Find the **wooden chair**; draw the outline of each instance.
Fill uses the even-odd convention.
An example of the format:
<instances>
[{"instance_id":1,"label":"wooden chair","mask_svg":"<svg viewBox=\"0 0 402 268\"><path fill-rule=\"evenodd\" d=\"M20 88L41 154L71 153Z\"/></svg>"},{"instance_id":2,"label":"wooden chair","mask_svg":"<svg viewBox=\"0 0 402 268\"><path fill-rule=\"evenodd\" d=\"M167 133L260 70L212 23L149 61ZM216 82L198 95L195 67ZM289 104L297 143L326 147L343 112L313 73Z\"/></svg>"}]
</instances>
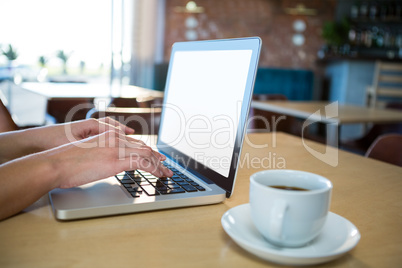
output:
<instances>
[{"instance_id":1,"label":"wooden chair","mask_svg":"<svg viewBox=\"0 0 402 268\"><path fill-rule=\"evenodd\" d=\"M394 133L402 134L402 123L381 123L383 124L377 123L379 124L373 124L371 127L363 136L353 140L341 141L340 148L359 154L364 155L367 151L370 146L379 136L387 134ZM402 102L388 102L385 107L387 109L391 109L398 110L402 112Z\"/></svg>"},{"instance_id":2,"label":"wooden chair","mask_svg":"<svg viewBox=\"0 0 402 268\"><path fill-rule=\"evenodd\" d=\"M93 108L86 113L86 118L99 118L107 116L112 118L134 129L136 134L142 134L149 135L158 134L162 109L163 99L162 97L157 97L145 95L134 98L114 98L111 102L110 106L104 109L97 108Z\"/></svg>"},{"instance_id":3,"label":"wooden chair","mask_svg":"<svg viewBox=\"0 0 402 268\"><path fill-rule=\"evenodd\" d=\"M110 106L120 107L124 107L129 108L139 107L139 105L136 98L128 98L120 97L116 97L112 99L110 103Z\"/></svg>"},{"instance_id":4,"label":"wooden chair","mask_svg":"<svg viewBox=\"0 0 402 268\"><path fill-rule=\"evenodd\" d=\"M110 103L110 106L119 107L133 108L137 107L142 108L151 108L153 107L162 105L163 101L163 97L145 96L140 96L136 98L131 98L119 97L113 98Z\"/></svg>"},{"instance_id":5,"label":"wooden chair","mask_svg":"<svg viewBox=\"0 0 402 268\"><path fill-rule=\"evenodd\" d=\"M158 134L161 116L162 108L138 108L116 107L108 107L104 110L98 110L95 108L91 109L87 114L86 118L101 118L107 116L112 118L134 129L136 134L153 135Z\"/></svg>"},{"instance_id":6,"label":"wooden chair","mask_svg":"<svg viewBox=\"0 0 402 268\"><path fill-rule=\"evenodd\" d=\"M69 121L74 121L84 119L86 118L86 115L89 110L94 107L93 102L95 98L75 98L69 99L52 99L48 100L47 107L47 114L54 118L56 123L63 123ZM70 111L75 108L78 108L76 112L70 116ZM79 108L81 104L82 108Z\"/></svg>"},{"instance_id":7,"label":"wooden chair","mask_svg":"<svg viewBox=\"0 0 402 268\"><path fill-rule=\"evenodd\" d=\"M388 98L395 101L395 98L401 98L402 102L402 64L398 63L391 63L379 61L376 61L374 75L373 80L373 84L367 88L366 100L369 107L385 107L385 101L380 99Z\"/></svg>"},{"instance_id":8,"label":"wooden chair","mask_svg":"<svg viewBox=\"0 0 402 268\"><path fill-rule=\"evenodd\" d=\"M148 108L161 107L163 103L163 97L144 96L139 96L141 97L137 97L137 102L139 107L144 108Z\"/></svg>"},{"instance_id":9,"label":"wooden chair","mask_svg":"<svg viewBox=\"0 0 402 268\"><path fill-rule=\"evenodd\" d=\"M377 138L369 148L364 156L371 158L386 162L392 164L402 167L402 134L386 134Z\"/></svg>"}]
</instances>

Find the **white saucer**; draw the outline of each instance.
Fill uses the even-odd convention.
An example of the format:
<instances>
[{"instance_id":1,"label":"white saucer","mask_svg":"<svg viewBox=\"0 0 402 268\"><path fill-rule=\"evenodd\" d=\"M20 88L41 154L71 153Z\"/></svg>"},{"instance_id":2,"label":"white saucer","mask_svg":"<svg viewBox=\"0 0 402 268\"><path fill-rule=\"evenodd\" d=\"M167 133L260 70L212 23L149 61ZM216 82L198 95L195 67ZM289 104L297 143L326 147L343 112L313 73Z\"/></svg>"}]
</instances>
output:
<instances>
[{"instance_id":1,"label":"white saucer","mask_svg":"<svg viewBox=\"0 0 402 268\"><path fill-rule=\"evenodd\" d=\"M322 232L317 238L304 247L296 248L281 248L268 243L257 230L251 220L250 208L250 204L243 204L227 211L222 217L221 222L224 229L229 236L240 246L251 253L265 260L286 265L312 265L327 262L339 257L347 252L356 246L360 239L360 234L357 228L348 220L336 214L329 212L327 220Z\"/></svg>"}]
</instances>

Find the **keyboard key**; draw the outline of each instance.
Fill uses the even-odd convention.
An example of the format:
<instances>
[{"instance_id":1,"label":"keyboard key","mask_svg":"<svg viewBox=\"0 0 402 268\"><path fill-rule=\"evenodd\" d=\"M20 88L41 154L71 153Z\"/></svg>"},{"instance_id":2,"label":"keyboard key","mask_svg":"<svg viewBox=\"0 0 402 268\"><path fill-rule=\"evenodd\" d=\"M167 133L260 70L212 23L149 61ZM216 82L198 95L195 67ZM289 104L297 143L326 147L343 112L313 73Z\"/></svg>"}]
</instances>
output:
<instances>
[{"instance_id":1,"label":"keyboard key","mask_svg":"<svg viewBox=\"0 0 402 268\"><path fill-rule=\"evenodd\" d=\"M124 173L120 173L116 175L115 176L120 179L126 178L130 178L130 176L128 174Z\"/></svg>"},{"instance_id":2,"label":"keyboard key","mask_svg":"<svg viewBox=\"0 0 402 268\"><path fill-rule=\"evenodd\" d=\"M140 175L133 170L131 171L127 171L125 172L126 174L127 175L133 178L133 177L140 176Z\"/></svg>"},{"instance_id":3,"label":"keyboard key","mask_svg":"<svg viewBox=\"0 0 402 268\"><path fill-rule=\"evenodd\" d=\"M142 193L143 192L129 192L132 197L137 198L135 197L140 197Z\"/></svg>"},{"instance_id":4,"label":"keyboard key","mask_svg":"<svg viewBox=\"0 0 402 268\"><path fill-rule=\"evenodd\" d=\"M147 195L152 196L160 195L159 194L156 190L152 185L147 185L149 186L141 186L141 188L145 191Z\"/></svg>"},{"instance_id":5,"label":"keyboard key","mask_svg":"<svg viewBox=\"0 0 402 268\"><path fill-rule=\"evenodd\" d=\"M206 189L201 186L197 185L199 186L195 186L196 189L200 191L205 191Z\"/></svg>"},{"instance_id":6,"label":"keyboard key","mask_svg":"<svg viewBox=\"0 0 402 268\"><path fill-rule=\"evenodd\" d=\"M148 181L140 181L142 182L137 182L138 185L142 187L143 186L148 186L149 185L153 187Z\"/></svg>"},{"instance_id":7,"label":"keyboard key","mask_svg":"<svg viewBox=\"0 0 402 268\"><path fill-rule=\"evenodd\" d=\"M134 184L136 183L132 180L127 178L125 178L119 181L123 184Z\"/></svg>"},{"instance_id":8,"label":"keyboard key","mask_svg":"<svg viewBox=\"0 0 402 268\"><path fill-rule=\"evenodd\" d=\"M144 178L134 178L133 180L138 183L139 182L149 182Z\"/></svg>"},{"instance_id":9,"label":"keyboard key","mask_svg":"<svg viewBox=\"0 0 402 268\"><path fill-rule=\"evenodd\" d=\"M181 189L181 187L179 185L175 184L171 184L167 185L169 188L174 189Z\"/></svg>"},{"instance_id":10,"label":"keyboard key","mask_svg":"<svg viewBox=\"0 0 402 268\"><path fill-rule=\"evenodd\" d=\"M143 177L142 176L138 174L138 175L131 176L132 179L134 180L143 179Z\"/></svg>"},{"instance_id":11,"label":"keyboard key","mask_svg":"<svg viewBox=\"0 0 402 268\"><path fill-rule=\"evenodd\" d=\"M126 173L126 177L127 176L134 179L135 178L142 178L142 176L140 174Z\"/></svg>"},{"instance_id":12,"label":"keyboard key","mask_svg":"<svg viewBox=\"0 0 402 268\"><path fill-rule=\"evenodd\" d=\"M158 181L150 183L156 187L165 187L165 184L158 180Z\"/></svg>"},{"instance_id":13,"label":"keyboard key","mask_svg":"<svg viewBox=\"0 0 402 268\"><path fill-rule=\"evenodd\" d=\"M186 182L177 182L178 185L183 186L188 186L186 185L190 186L190 184Z\"/></svg>"},{"instance_id":14,"label":"keyboard key","mask_svg":"<svg viewBox=\"0 0 402 268\"><path fill-rule=\"evenodd\" d=\"M185 185L181 187L186 190L188 192L195 192L198 190L196 188L190 185Z\"/></svg>"},{"instance_id":15,"label":"keyboard key","mask_svg":"<svg viewBox=\"0 0 402 268\"><path fill-rule=\"evenodd\" d=\"M140 187L136 186L135 187L129 188L127 188L128 191L133 192L142 192L142 189Z\"/></svg>"},{"instance_id":16,"label":"keyboard key","mask_svg":"<svg viewBox=\"0 0 402 268\"><path fill-rule=\"evenodd\" d=\"M158 186L160 187L155 187L159 192L168 190L169 188L165 186Z\"/></svg>"},{"instance_id":17,"label":"keyboard key","mask_svg":"<svg viewBox=\"0 0 402 268\"><path fill-rule=\"evenodd\" d=\"M185 191L183 189L179 188L177 189L169 189L162 191L159 192L164 195L167 194L174 194L181 193L185 193Z\"/></svg>"},{"instance_id":18,"label":"keyboard key","mask_svg":"<svg viewBox=\"0 0 402 268\"><path fill-rule=\"evenodd\" d=\"M180 186L174 183L165 183L166 186L170 188L182 188Z\"/></svg>"},{"instance_id":19,"label":"keyboard key","mask_svg":"<svg viewBox=\"0 0 402 268\"><path fill-rule=\"evenodd\" d=\"M166 166L176 173L170 178L165 177L161 178L158 178L148 172L138 170L126 172L126 175L122 176L116 177L129 192L133 197L139 197L142 193L146 194L150 196L155 196L161 194L165 195L168 194L175 194L180 193L201 191L205 191L205 189L197 183L176 169L168 165L164 165Z\"/></svg>"},{"instance_id":20,"label":"keyboard key","mask_svg":"<svg viewBox=\"0 0 402 268\"><path fill-rule=\"evenodd\" d=\"M171 180L166 180L168 181L159 181L166 185L167 184L175 184L175 182Z\"/></svg>"}]
</instances>

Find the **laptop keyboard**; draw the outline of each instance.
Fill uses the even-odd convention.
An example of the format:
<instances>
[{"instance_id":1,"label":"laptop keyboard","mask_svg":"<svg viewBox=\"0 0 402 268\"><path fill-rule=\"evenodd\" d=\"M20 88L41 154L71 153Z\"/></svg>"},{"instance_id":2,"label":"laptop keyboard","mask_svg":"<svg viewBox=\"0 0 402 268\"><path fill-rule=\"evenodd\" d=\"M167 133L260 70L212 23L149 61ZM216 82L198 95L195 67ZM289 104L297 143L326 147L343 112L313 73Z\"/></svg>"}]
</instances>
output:
<instances>
[{"instance_id":1,"label":"laptop keyboard","mask_svg":"<svg viewBox=\"0 0 402 268\"><path fill-rule=\"evenodd\" d=\"M133 198L139 197L143 195L153 196L162 195L177 194L189 192L205 191L205 189L193 180L188 177L179 171L168 164L164 163L164 165L174 172L174 176L167 178L159 178L155 176L148 172L139 170L126 171L123 173L116 175L117 180L119 181L130 194Z\"/></svg>"}]
</instances>

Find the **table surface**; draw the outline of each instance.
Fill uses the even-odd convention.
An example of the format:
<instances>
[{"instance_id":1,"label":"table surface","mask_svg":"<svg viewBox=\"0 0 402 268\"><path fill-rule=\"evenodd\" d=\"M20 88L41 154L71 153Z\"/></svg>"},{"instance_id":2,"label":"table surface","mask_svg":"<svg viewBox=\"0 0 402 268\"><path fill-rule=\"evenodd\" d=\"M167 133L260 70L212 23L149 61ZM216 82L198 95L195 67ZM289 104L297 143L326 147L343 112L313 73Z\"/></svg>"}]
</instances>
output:
<instances>
[{"instance_id":1,"label":"table surface","mask_svg":"<svg viewBox=\"0 0 402 268\"><path fill-rule=\"evenodd\" d=\"M130 85L116 86L112 87L107 84L96 84L74 83L40 83L29 82L21 84L21 88L46 97L49 99L57 99L80 98L92 98L115 97L132 98L140 96L144 96L163 97L163 92Z\"/></svg>"},{"instance_id":2,"label":"table surface","mask_svg":"<svg viewBox=\"0 0 402 268\"><path fill-rule=\"evenodd\" d=\"M54 219L47 195L18 215L0 222L0 267L120 267L130 265L150 267L278 267L274 264L264 261L243 250L224 232L220 221L223 214L229 209L249 201L249 176L258 171L271 168L285 168L313 172L329 178L334 186L332 198L331 211L348 219L359 229L362 237L357 247L342 257L321 267L400 267L402 260L402 198L402 168L342 151L339 152L339 164L335 167L330 166L316 158L305 149L300 138L283 133L269 134L254 133L247 135L241 157L242 161L233 195L222 203L213 205L177 209L67 222L59 222ZM314 150L325 152L325 146L309 141L308 146ZM258 161L265 158L260 166Z\"/></svg>"},{"instance_id":3,"label":"table surface","mask_svg":"<svg viewBox=\"0 0 402 268\"><path fill-rule=\"evenodd\" d=\"M345 124L360 123L365 123L402 122L402 112L397 110L372 108L359 106L335 104L331 106L331 102L317 101L252 101L252 107L264 110L280 113L305 119L309 118L315 121L319 121L327 123ZM318 110L320 113L315 114ZM326 106L327 108L327 112L325 112Z\"/></svg>"}]
</instances>

